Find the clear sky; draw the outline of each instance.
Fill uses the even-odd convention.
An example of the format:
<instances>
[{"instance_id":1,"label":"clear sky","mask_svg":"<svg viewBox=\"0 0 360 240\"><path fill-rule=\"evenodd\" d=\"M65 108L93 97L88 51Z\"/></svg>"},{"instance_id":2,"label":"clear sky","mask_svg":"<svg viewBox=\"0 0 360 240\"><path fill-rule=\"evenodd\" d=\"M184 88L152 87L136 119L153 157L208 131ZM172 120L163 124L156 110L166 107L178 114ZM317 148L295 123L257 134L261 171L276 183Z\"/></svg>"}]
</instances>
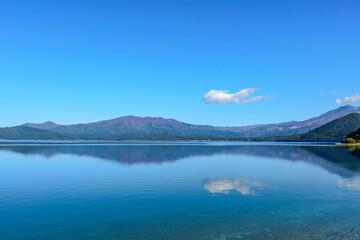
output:
<instances>
[{"instance_id":1,"label":"clear sky","mask_svg":"<svg viewBox=\"0 0 360 240\"><path fill-rule=\"evenodd\" d=\"M190 123L218 125L244 125L308 119L340 106L347 101L358 107L360 100L360 34L360 1L290 1L259 1L255 0L241 1L170 1L61 0L45 1L33 0L29 1L3 0L0 4L0 117L0 126L11 126L29 122L43 122L49 120L62 124L97 121L126 115L147 116L160 116Z\"/></svg>"}]
</instances>

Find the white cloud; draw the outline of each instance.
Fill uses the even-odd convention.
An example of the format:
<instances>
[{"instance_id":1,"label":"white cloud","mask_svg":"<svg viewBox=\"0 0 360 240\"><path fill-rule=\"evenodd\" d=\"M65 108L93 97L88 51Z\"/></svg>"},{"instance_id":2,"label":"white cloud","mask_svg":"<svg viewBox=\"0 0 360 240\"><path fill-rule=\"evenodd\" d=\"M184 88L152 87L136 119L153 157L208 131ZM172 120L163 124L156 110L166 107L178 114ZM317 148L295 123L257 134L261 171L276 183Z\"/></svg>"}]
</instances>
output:
<instances>
[{"instance_id":1,"label":"white cloud","mask_svg":"<svg viewBox=\"0 0 360 240\"><path fill-rule=\"evenodd\" d=\"M346 97L342 99L336 99L336 103L339 104L347 104L351 103L360 102L360 95L358 94L353 95L355 96Z\"/></svg>"},{"instance_id":2,"label":"white cloud","mask_svg":"<svg viewBox=\"0 0 360 240\"><path fill-rule=\"evenodd\" d=\"M225 104L230 102L247 104L251 102L258 101L271 98L275 96L276 95L258 96L253 97L246 99L246 98L256 91L261 90L258 88L249 88L245 89L242 89L242 90L238 92L233 94L228 92L228 90L212 90L205 94L203 98L203 100L207 103L214 103Z\"/></svg>"},{"instance_id":3,"label":"white cloud","mask_svg":"<svg viewBox=\"0 0 360 240\"><path fill-rule=\"evenodd\" d=\"M204 184L204 188L210 192L213 193L221 193L225 194L229 193L230 190L235 190L239 192L244 195L256 195L255 190L256 189L258 189L269 188L270 186L263 183L259 181L254 181L246 178L240 179L236 179L233 181L228 180L224 178L225 179L217 179L213 180L209 179L205 179Z\"/></svg>"},{"instance_id":4,"label":"white cloud","mask_svg":"<svg viewBox=\"0 0 360 240\"><path fill-rule=\"evenodd\" d=\"M246 104L251 102L255 102L263 100L272 98L276 96L276 94L272 94L274 95L257 96L246 99L242 101L241 102L241 103Z\"/></svg>"}]
</instances>

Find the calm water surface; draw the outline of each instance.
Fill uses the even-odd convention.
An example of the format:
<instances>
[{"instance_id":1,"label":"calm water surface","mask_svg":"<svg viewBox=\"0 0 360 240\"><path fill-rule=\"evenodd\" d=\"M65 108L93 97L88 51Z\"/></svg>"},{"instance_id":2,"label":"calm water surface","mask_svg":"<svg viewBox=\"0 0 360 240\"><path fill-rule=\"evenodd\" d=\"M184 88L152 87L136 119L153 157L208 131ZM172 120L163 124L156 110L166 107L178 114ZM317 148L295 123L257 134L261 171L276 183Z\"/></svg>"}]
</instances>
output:
<instances>
[{"instance_id":1,"label":"calm water surface","mask_svg":"<svg viewBox=\"0 0 360 240\"><path fill-rule=\"evenodd\" d=\"M62 144L6 143L0 144L0 240L64 239L153 240L189 240L282 239L360 239L360 148L326 145L297 144L191 143L180 143Z\"/></svg>"}]
</instances>

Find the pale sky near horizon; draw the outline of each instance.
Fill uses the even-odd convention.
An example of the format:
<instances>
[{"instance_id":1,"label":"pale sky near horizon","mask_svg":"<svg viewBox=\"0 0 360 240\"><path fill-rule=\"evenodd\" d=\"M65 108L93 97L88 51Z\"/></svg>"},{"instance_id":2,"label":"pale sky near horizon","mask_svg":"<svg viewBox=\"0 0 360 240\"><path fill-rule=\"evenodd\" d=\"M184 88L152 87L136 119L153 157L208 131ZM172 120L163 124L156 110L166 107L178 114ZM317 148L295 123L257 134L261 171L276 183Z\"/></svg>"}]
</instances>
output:
<instances>
[{"instance_id":1,"label":"pale sky near horizon","mask_svg":"<svg viewBox=\"0 0 360 240\"><path fill-rule=\"evenodd\" d=\"M189 1L142 1L88 0L20 1L5 0L0 2L0 80L1 86L0 127L18 125L27 122L44 122L50 120L60 124L83 123L109 119L127 115L173 118L187 123L233 126L301 120L316 116L345 104L360 105L360 1L259 1L255 0L237 1Z\"/></svg>"}]
</instances>

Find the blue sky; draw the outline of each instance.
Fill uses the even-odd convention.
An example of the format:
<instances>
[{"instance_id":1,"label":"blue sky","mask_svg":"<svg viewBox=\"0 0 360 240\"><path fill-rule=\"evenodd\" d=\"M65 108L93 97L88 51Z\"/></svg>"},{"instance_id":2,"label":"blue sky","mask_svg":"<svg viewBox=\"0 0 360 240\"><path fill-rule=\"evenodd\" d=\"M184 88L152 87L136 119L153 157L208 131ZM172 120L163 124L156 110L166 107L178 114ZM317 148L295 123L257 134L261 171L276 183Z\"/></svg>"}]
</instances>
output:
<instances>
[{"instance_id":1,"label":"blue sky","mask_svg":"<svg viewBox=\"0 0 360 240\"><path fill-rule=\"evenodd\" d=\"M352 104L358 106L360 66L360 1L354 1L195 1L79 1L75 0L49 1L23 1L5 0L0 2L0 79L1 83L0 126L10 126L30 122L43 122L49 120L64 124L102 120L126 115L149 116L160 116L198 124L225 125L244 125L306 119L340 106L335 100L351 97ZM243 89L258 89L243 99L232 95ZM266 96L264 100L243 102L254 96ZM216 90L222 96L212 94L210 99L203 97L212 90Z\"/></svg>"}]
</instances>

